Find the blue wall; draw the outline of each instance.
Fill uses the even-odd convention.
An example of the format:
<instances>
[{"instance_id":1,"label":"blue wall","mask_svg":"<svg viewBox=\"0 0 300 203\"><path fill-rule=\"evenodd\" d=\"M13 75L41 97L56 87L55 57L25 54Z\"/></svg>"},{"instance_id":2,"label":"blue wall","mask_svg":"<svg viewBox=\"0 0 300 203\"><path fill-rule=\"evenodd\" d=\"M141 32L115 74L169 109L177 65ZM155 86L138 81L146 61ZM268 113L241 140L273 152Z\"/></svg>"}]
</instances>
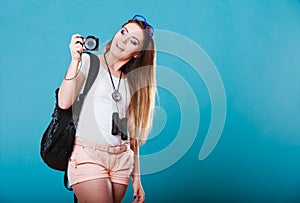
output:
<instances>
[{"instance_id":1,"label":"blue wall","mask_svg":"<svg viewBox=\"0 0 300 203\"><path fill-rule=\"evenodd\" d=\"M109 39L119 27L136 13L143 14L156 29L180 34L195 43L204 50L219 74L226 94L226 120L220 139L213 151L203 160L198 159L199 152L209 128L212 117L211 93L208 88L203 75L199 75L191 65L171 53L158 52L157 60L158 66L159 100L151 139L141 149L142 156L163 150L178 136L186 136L179 133L183 114L190 116L183 122L197 123L196 136L188 150L177 162L163 170L143 175L142 180L146 195L147 202L275 202L300 202L300 79L300 2L295 0L241 1L146 1L140 0L122 1L32 1L2 0L0 9L1 45L0 65L1 69L0 160L0 202L63 202L72 201L72 194L64 189L62 182L62 173L47 168L39 156L39 144L41 136L49 121L54 102L54 89L59 86L70 61L70 56L68 47L70 36L74 33L99 35L102 44ZM173 87L180 91L178 95L164 87L165 69L170 70L180 75L192 90L195 101L187 95L188 89L180 85ZM198 109L181 107L181 103L197 101ZM129 186L124 202L131 202L132 190ZM182 52L188 51L189 47L177 46ZM163 160L158 160L156 164L162 164ZM188 130L185 135L190 139ZM198 118L194 113L199 112Z\"/></svg>"}]
</instances>

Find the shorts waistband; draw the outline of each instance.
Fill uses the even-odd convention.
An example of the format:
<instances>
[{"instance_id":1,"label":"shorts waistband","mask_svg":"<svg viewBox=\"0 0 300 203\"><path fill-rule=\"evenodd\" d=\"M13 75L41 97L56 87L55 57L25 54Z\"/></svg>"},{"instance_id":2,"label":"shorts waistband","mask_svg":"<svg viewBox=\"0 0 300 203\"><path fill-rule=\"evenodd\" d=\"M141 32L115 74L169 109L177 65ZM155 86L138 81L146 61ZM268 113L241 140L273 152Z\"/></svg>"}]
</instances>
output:
<instances>
[{"instance_id":1,"label":"shorts waistband","mask_svg":"<svg viewBox=\"0 0 300 203\"><path fill-rule=\"evenodd\" d=\"M126 151L130 149L130 145L129 144L125 144L114 146L110 146L97 143L95 143L81 139L77 138L75 140L75 145L78 145L83 147L84 148L91 148L91 149L103 151L114 154L118 154Z\"/></svg>"}]
</instances>

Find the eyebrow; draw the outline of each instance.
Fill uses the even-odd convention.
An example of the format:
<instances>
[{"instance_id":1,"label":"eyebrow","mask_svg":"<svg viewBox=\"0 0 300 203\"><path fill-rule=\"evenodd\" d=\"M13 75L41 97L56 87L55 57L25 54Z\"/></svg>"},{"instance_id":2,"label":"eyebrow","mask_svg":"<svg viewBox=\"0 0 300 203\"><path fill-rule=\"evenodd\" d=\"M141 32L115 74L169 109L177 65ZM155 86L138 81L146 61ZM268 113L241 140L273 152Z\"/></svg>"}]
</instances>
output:
<instances>
[{"instance_id":1,"label":"eyebrow","mask_svg":"<svg viewBox=\"0 0 300 203\"><path fill-rule=\"evenodd\" d=\"M133 36L131 37L135 38L138 42L139 44L140 42L137 37ZM123 27L127 32L128 33L129 33L127 28L124 26Z\"/></svg>"},{"instance_id":2,"label":"eyebrow","mask_svg":"<svg viewBox=\"0 0 300 203\"><path fill-rule=\"evenodd\" d=\"M128 34L128 29L124 26L123 27L127 32Z\"/></svg>"}]
</instances>

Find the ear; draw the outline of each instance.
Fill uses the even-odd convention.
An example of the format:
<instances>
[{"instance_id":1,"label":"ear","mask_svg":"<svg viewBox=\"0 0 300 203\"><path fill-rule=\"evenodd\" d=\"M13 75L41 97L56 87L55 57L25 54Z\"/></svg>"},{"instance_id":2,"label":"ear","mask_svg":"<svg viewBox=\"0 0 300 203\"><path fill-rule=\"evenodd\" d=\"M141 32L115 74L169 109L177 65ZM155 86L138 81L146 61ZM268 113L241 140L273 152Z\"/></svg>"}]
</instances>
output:
<instances>
[{"instance_id":1,"label":"ear","mask_svg":"<svg viewBox=\"0 0 300 203\"><path fill-rule=\"evenodd\" d=\"M139 57L140 55L140 53L139 52L135 52L133 56L134 59L135 57L135 59Z\"/></svg>"}]
</instances>

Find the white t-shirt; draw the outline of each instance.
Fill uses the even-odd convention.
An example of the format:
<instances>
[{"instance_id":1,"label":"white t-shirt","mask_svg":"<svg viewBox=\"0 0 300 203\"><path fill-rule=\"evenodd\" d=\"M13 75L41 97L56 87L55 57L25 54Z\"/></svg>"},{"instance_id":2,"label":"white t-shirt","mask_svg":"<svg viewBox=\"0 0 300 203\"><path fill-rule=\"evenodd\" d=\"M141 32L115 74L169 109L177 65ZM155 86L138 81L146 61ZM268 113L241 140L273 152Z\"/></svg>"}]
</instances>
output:
<instances>
[{"instance_id":1,"label":"white t-shirt","mask_svg":"<svg viewBox=\"0 0 300 203\"><path fill-rule=\"evenodd\" d=\"M117 102L114 101L111 95L113 91L113 88L109 74L106 68L105 68L100 64L99 72L97 77L88 93L85 98L79 118L76 136L87 140L95 142L112 146L123 144L121 138L118 134L117 136L111 134L112 124L112 116L113 112L119 112L119 117L124 119L126 112L127 108L130 102L130 92L127 80L126 78L120 80L120 84L119 91L122 96L121 100ZM82 63L80 71L84 74L87 80L90 63L90 58L88 54L82 54ZM119 78L112 76L115 87L118 88ZM85 85L85 81L80 92L82 93ZM127 133L127 134L129 138L129 134Z\"/></svg>"}]
</instances>

